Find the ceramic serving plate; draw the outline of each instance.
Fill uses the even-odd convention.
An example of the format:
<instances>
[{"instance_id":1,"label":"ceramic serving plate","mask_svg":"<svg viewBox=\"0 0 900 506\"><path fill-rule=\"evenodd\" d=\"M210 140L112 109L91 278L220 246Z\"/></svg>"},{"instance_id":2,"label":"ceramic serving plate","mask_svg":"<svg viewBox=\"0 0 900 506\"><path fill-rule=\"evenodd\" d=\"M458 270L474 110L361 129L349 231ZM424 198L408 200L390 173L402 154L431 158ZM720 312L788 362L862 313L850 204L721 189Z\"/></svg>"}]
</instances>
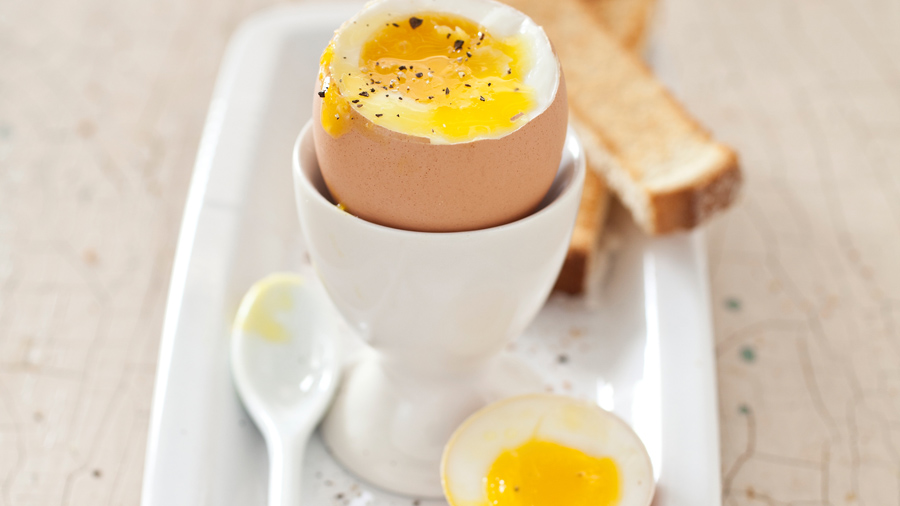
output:
<instances>
[{"instance_id":1,"label":"ceramic serving plate","mask_svg":"<svg viewBox=\"0 0 900 506\"><path fill-rule=\"evenodd\" d=\"M165 316L147 454L142 506L250 506L266 504L268 470L265 444L235 395L228 368L230 325L242 296L254 281L274 271L310 271L292 192L291 149L300 129L309 118L319 55L336 27L359 9L361 3L281 6L247 20L233 37L222 64L199 151L181 229ZM549 390L594 400L632 424L650 451L658 484L655 505L715 505L721 503L716 385L703 233L699 232L649 241L631 227L623 214L612 227L619 241L603 283L586 299L553 295L534 322L510 349L542 375ZM316 436L307 449L303 474L304 505L441 505L445 502L393 496L358 481L336 465Z\"/></svg>"}]
</instances>

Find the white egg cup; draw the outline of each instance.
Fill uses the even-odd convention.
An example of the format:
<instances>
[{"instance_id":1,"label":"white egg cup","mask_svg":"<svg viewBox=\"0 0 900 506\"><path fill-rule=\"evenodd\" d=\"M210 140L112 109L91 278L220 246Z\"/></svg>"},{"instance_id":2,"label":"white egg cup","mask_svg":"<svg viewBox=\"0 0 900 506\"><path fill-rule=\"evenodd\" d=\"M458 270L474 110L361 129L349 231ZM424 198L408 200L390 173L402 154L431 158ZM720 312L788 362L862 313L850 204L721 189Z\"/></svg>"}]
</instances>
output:
<instances>
[{"instance_id":1,"label":"white egg cup","mask_svg":"<svg viewBox=\"0 0 900 506\"><path fill-rule=\"evenodd\" d=\"M301 224L313 265L335 306L372 350L348 369L336 398L322 425L322 437L336 459L358 476L379 487L409 496L438 497L442 495L439 469L442 449L456 428L474 411L497 399L543 390L539 376L504 353L503 348L523 331L546 301L564 259L578 209L585 173L585 160L580 143L570 127L557 177L537 212L507 225L467 232L429 233L393 229L362 220L337 208L330 200L317 163L310 123L301 132L294 150L294 183Z\"/></svg>"}]
</instances>

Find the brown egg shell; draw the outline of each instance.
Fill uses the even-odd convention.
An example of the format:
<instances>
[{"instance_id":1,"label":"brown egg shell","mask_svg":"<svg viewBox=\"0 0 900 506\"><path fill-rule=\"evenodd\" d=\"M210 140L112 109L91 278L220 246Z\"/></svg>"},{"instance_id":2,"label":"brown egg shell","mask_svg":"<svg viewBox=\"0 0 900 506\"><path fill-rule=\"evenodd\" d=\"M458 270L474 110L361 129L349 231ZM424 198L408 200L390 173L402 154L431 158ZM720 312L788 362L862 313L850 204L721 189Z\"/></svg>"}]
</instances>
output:
<instances>
[{"instance_id":1,"label":"brown egg shell","mask_svg":"<svg viewBox=\"0 0 900 506\"><path fill-rule=\"evenodd\" d=\"M389 227L415 231L446 232L474 230L501 225L525 217L536 208L552 184L560 162L567 129L568 111L565 83L560 70L560 82L550 107L517 130L501 138L446 145L432 144L428 139L401 134L373 124L353 108L350 118L350 130L335 138L323 130L321 122L321 98L314 96L313 115L313 132L316 151L322 175L334 199L345 206L348 212L368 221Z\"/></svg>"}]
</instances>

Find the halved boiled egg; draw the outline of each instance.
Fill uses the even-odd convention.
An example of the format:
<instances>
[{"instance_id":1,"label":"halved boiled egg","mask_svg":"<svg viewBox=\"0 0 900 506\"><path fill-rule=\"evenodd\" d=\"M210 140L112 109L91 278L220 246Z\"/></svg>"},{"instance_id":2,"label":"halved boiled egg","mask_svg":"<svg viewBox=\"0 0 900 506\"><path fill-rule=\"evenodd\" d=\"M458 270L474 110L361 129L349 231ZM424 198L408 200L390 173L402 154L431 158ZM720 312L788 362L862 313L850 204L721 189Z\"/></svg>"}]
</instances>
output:
<instances>
[{"instance_id":1,"label":"halved boiled egg","mask_svg":"<svg viewBox=\"0 0 900 506\"><path fill-rule=\"evenodd\" d=\"M473 415L459 427L445 447L441 472L445 494L450 506L647 506L652 501L655 485L649 455L635 432L622 420L594 404L560 395L538 394L512 398L490 405Z\"/></svg>"},{"instance_id":2,"label":"halved boiled egg","mask_svg":"<svg viewBox=\"0 0 900 506\"><path fill-rule=\"evenodd\" d=\"M533 211L549 189L557 171L566 134L567 103L560 65L543 30L520 11L492 0L375 0L340 27L321 58L317 95L314 99L314 140L321 173L334 199L353 215L387 226L418 231L457 231L484 228L514 221Z\"/></svg>"}]
</instances>

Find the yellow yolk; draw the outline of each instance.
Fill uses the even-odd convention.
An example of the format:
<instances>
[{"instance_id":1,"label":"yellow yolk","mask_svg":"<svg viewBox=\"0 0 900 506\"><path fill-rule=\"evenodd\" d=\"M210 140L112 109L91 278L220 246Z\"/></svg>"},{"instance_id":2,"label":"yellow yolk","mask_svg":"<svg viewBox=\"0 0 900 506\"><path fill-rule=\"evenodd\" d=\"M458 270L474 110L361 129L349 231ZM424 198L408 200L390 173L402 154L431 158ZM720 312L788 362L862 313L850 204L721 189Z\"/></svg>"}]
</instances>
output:
<instances>
[{"instance_id":1,"label":"yellow yolk","mask_svg":"<svg viewBox=\"0 0 900 506\"><path fill-rule=\"evenodd\" d=\"M341 97L334 85L334 76L323 74L324 103L322 109L322 126L333 136L339 136L348 129L350 108L355 107L371 121L396 131L419 137L440 137L453 143L484 137L498 137L516 129L536 104L533 90L522 83L530 65L522 36L501 39L494 38L482 27L464 18L436 13L424 13L387 24L362 46L356 75L339 76L346 96ZM322 68L327 69L334 57L333 47L329 46L322 58Z\"/></svg>"},{"instance_id":2,"label":"yellow yolk","mask_svg":"<svg viewBox=\"0 0 900 506\"><path fill-rule=\"evenodd\" d=\"M285 276L271 276L255 284L245 298L256 300L251 310L235 321L237 328L242 331L252 333L271 341L284 341L288 339L287 332L277 318L279 314L289 311L293 305L291 295L291 283L303 282L297 278Z\"/></svg>"},{"instance_id":3,"label":"yellow yolk","mask_svg":"<svg viewBox=\"0 0 900 506\"><path fill-rule=\"evenodd\" d=\"M492 506L614 506L619 500L619 473L615 462L608 457L596 458L577 450L551 442L532 440L514 449L505 451L495 460L485 480L488 504Z\"/></svg>"},{"instance_id":4,"label":"yellow yolk","mask_svg":"<svg viewBox=\"0 0 900 506\"><path fill-rule=\"evenodd\" d=\"M334 47L333 43L327 46L320 60L319 80L322 84L322 90L318 93L323 100L321 121L324 129L333 136L337 137L349 130L350 105L341 95L337 86L333 86L330 74L326 72L334 58Z\"/></svg>"}]
</instances>

